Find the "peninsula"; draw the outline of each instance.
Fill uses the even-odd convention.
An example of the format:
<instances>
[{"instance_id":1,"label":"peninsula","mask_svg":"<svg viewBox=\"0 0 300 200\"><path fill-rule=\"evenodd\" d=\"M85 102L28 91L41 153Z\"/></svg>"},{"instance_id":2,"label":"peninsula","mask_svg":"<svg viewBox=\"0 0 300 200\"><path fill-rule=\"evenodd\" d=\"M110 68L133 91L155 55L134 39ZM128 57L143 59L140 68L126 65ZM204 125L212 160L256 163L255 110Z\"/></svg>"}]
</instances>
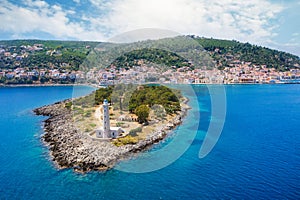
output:
<instances>
[{"instance_id":1,"label":"peninsula","mask_svg":"<svg viewBox=\"0 0 300 200\"><path fill-rule=\"evenodd\" d=\"M44 123L44 134L41 139L49 148L51 158L59 169L71 168L78 172L85 172L101 170L106 170L113 167L116 163L123 159L127 159L136 153L142 151L166 137L169 132L178 125L186 114L188 108L186 99L177 91L170 89L164 86L150 85L135 86L125 86L101 88L87 96L75 99L71 99L38 108L33 111L38 115L50 116ZM114 94L124 91L124 87L128 88L122 96L122 99L114 102L115 98ZM127 100L128 106L125 106ZM152 96L152 98L146 98Z\"/></svg>"}]
</instances>

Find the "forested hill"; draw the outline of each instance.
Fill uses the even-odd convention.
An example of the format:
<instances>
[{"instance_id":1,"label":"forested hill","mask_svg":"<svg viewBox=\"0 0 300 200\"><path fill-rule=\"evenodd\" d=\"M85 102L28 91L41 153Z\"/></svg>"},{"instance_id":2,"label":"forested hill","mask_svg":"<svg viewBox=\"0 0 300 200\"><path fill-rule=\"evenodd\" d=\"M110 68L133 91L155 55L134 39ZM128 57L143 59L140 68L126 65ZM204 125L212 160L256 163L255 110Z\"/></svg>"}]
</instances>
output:
<instances>
[{"instance_id":1,"label":"forested hill","mask_svg":"<svg viewBox=\"0 0 300 200\"><path fill-rule=\"evenodd\" d=\"M224 40L191 36L195 39L202 45L205 50L209 51L214 59L222 63L224 67L229 64L231 60L238 60L246 62L251 62L258 65L265 65L268 67L273 67L279 70L284 71L295 67L299 67L300 63L300 58L295 55L281 51L275 50L268 48L247 43L243 43L233 40Z\"/></svg>"},{"instance_id":2,"label":"forested hill","mask_svg":"<svg viewBox=\"0 0 300 200\"><path fill-rule=\"evenodd\" d=\"M66 70L79 70L80 64L88 57L87 55L101 42L71 41L54 41L32 40L8 40L6 41L0 41L0 70L15 69L19 67L28 68L28 70L43 68L44 69L54 68ZM204 37L189 36L196 40L211 56L220 70L226 67L237 61L250 62L256 65L265 65L270 68L273 67L281 71L285 71L294 68L298 68L300 65L300 61L299 57L288 53L263 47L240 42L232 40L225 40L202 38ZM116 60L114 63L117 67L127 66L139 63L136 61L141 59L150 61L154 63L163 63L168 66L176 66L180 67L189 63L180 57L162 50L156 49L144 49L140 51L135 51L127 53Z\"/></svg>"},{"instance_id":3,"label":"forested hill","mask_svg":"<svg viewBox=\"0 0 300 200\"><path fill-rule=\"evenodd\" d=\"M206 56L211 57L208 59L214 62L213 67L216 67L221 70L227 67L231 67L238 63L246 62L258 66L264 65L269 68L274 68L280 71L286 71L291 69L300 67L300 59L298 56L288 53L260 46L249 44L251 43L243 43L233 40L224 40L192 36L188 36L197 41L208 54ZM168 44L168 47L176 49L179 45L183 49L190 48L189 44L184 44L189 40L178 40L171 38L167 38L156 41L149 41L137 42L135 46L152 46L152 49L145 48L138 50L134 50L126 53L117 58L112 64L118 67L130 68L130 66L139 65L139 60L144 60L152 63L163 64L170 67L172 66L181 67L191 65L188 61L176 54L160 49L160 45L164 43ZM92 67L94 63L100 63L94 60L98 56L91 56L89 63ZM207 66L205 62L200 62L200 66ZM95 52L101 57L101 52Z\"/></svg>"},{"instance_id":4,"label":"forested hill","mask_svg":"<svg viewBox=\"0 0 300 200\"><path fill-rule=\"evenodd\" d=\"M73 70L79 70L80 64L84 61L90 50L97 46L100 42L73 41L65 41L31 40L5 40L0 42L0 70L10 70L15 69L20 67L28 70L39 69L48 69Z\"/></svg>"}]
</instances>

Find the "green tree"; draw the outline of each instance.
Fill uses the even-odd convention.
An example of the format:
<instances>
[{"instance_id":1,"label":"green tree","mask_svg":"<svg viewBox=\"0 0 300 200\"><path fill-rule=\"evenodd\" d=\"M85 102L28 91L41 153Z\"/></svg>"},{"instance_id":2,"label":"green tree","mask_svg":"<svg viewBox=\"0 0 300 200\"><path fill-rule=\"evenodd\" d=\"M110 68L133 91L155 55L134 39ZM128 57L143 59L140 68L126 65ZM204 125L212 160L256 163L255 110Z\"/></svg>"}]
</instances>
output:
<instances>
[{"instance_id":1,"label":"green tree","mask_svg":"<svg viewBox=\"0 0 300 200\"><path fill-rule=\"evenodd\" d=\"M105 88L101 88L97 90L96 89L95 96L95 103L96 105L103 104L101 103L105 100L103 99L107 99L110 103L111 101L111 96L113 89L114 88L110 86L110 87Z\"/></svg>"},{"instance_id":2,"label":"green tree","mask_svg":"<svg viewBox=\"0 0 300 200\"><path fill-rule=\"evenodd\" d=\"M147 122L147 118L148 120L150 110L148 106L144 105L141 105L137 107L135 111L135 113L138 117L138 119L139 123L143 123Z\"/></svg>"}]
</instances>

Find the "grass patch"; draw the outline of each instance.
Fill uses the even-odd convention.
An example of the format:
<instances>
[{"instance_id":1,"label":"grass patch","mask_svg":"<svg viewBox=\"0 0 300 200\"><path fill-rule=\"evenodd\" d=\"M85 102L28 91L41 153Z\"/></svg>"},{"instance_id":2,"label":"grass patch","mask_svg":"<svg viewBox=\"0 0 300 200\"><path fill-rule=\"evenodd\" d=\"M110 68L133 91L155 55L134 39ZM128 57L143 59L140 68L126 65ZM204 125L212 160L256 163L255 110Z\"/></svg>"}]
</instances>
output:
<instances>
[{"instance_id":1,"label":"grass patch","mask_svg":"<svg viewBox=\"0 0 300 200\"><path fill-rule=\"evenodd\" d=\"M85 132L89 132L93 130L89 128L85 128Z\"/></svg>"},{"instance_id":2,"label":"grass patch","mask_svg":"<svg viewBox=\"0 0 300 200\"><path fill-rule=\"evenodd\" d=\"M94 127L98 126L96 124L93 123L89 124L89 125L94 128Z\"/></svg>"},{"instance_id":3,"label":"grass patch","mask_svg":"<svg viewBox=\"0 0 300 200\"><path fill-rule=\"evenodd\" d=\"M122 125L126 124L123 122L117 122L116 125L118 127L122 127Z\"/></svg>"},{"instance_id":4,"label":"grass patch","mask_svg":"<svg viewBox=\"0 0 300 200\"><path fill-rule=\"evenodd\" d=\"M92 115L92 111L88 110L89 111L84 112L84 117L91 117Z\"/></svg>"}]
</instances>

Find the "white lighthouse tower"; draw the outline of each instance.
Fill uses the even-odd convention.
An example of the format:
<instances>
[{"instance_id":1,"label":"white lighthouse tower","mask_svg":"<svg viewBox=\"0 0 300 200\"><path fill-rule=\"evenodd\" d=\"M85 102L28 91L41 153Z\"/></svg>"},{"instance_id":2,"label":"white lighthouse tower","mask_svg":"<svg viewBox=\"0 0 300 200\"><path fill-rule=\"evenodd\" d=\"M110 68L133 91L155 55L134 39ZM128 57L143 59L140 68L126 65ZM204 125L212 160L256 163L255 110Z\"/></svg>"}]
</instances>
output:
<instances>
[{"instance_id":1,"label":"white lighthouse tower","mask_svg":"<svg viewBox=\"0 0 300 200\"><path fill-rule=\"evenodd\" d=\"M109 110L109 105L107 100L105 99L103 103L103 137L105 138L109 138L110 136L110 125Z\"/></svg>"},{"instance_id":2,"label":"white lighthouse tower","mask_svg":"<svg viewBox=\"0 0 300 200\"><path fill-rule=\"evenodd\" d=\"M96 132L96 136L99 138L107 139L116 138L122 134L124 132L121 127L111 127L110 124L109 106L109 104L107 100L105 99L102 106L103 106L103 126L99 128L94 132Z\"/></svg>"}]
</instances>

